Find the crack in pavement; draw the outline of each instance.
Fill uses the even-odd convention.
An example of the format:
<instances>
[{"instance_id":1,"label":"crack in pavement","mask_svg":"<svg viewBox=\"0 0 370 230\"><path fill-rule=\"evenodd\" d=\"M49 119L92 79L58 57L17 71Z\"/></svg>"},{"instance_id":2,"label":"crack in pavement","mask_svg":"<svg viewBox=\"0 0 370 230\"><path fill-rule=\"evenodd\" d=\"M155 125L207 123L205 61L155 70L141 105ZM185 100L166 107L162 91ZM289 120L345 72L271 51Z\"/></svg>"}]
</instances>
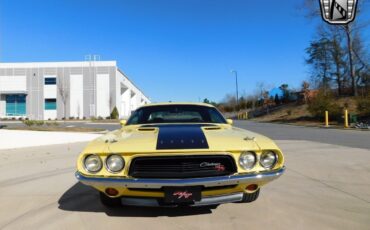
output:
<instances>
[{"instance_id":1,"label":"crack in pavement","mask_svg":"<svg viewBox=\"0 0 370 230\"><path fill-rule=\"evenodd\" d=\"M75 169L75 167L67 167L69 168L57 169L52 171L48 171L36 174L31 174L33 175L19 177L10 179L3 181L0 182L0 186L3 187L14 185L22 183L40 179L44 178L58 175L73 172Z\"/></svg>"},{"instance_id":2,"label":"crack in pavement","mask_svg":"<svg viewBox=\"0 0 370 230\"><path fill-rule=\"evenodd\" d=\"M338 188L318 179L311 177L299 172L299 171L289 168L289 171L291 171L295 173L311 180L319 183L326 186L327 187L340 192L344 194L348 195L361 201L368 203L370 203L370 201L367 200L354 194L348 192Z\"/></svg>"}]
</instances>

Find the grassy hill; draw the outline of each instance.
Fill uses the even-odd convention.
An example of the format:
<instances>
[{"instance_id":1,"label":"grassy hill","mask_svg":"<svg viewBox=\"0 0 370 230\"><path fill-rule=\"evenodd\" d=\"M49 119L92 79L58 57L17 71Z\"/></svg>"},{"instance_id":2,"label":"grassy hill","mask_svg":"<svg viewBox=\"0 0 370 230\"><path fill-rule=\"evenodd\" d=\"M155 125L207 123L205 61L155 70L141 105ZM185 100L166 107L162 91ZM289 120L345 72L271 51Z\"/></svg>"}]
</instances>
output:
<instances>
[{"instance_id":1,"label":"grassy hill","mask_svg":"<svg viewBox=\"0 0 370 230\"><path fill-rule=\"evenodd\" d=\"M321 120L314 117L309 113L307 104L296 104L295 103L282 106L278 109L265 115L258 117L252 119L254 120L264 122L278 122L299 124L306 125L315 125L313 126L321 125L325 122L321 119ZM343 108L347 108L349 113L358 114L355 98L351 97L343 97L345 98L340 98L336 100L336 104ZM330 125L338 125L338 121L334 120L330 121Z\"/></svg>"}]
</instances>

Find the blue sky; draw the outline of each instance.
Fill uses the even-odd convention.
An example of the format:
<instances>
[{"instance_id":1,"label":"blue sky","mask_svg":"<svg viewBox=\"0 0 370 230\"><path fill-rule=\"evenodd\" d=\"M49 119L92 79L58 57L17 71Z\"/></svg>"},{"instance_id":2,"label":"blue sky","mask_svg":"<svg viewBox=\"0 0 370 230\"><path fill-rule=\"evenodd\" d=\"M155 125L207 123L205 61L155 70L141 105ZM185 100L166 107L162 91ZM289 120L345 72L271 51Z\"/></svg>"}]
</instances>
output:
<instances>
[{"instance_id":1,"label":"blue sky","mask_svg":"<svg viewBox=\"0 0 370 230\"><path fill-rule=\"evenodd\" d=\"M239 76L239 90L248 94L253 93L258 82L264 82L271 87L286 83L293 87L299 87L301 81L308 78L307 69L304 64L304 51L313 37L316 25L315 21L307 21L299 7L301 1L293 0L278 1L274 0L257 1L237 0L71 0L30 0L26 1L10 0L0 0L0 62L59 61L83 61L86 54L100 54L103 60L117 60L120 68L154 101L197 101L204 98L219 101L227 94L235 92L235 82L230 70L237 69ZM365 36L369 42L370 36Z\"/></svg>"}]
</instances>

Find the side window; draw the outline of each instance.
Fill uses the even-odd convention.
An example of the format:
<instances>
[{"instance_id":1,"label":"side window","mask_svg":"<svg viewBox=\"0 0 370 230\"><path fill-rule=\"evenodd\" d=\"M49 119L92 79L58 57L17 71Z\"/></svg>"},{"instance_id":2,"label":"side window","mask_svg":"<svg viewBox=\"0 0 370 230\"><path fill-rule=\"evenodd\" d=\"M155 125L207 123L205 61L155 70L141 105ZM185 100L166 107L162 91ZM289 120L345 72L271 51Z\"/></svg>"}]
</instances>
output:
<instances>
[{"instance_id":1,"label":"side window","mask_svg":"<svg viewBox=\"0 0 370 230\"><path fill-rule=\"evenodd\" d=\"M209 112L210 118L212 123L225 123L224 119L223 118L218 111L214 109L210 109Z\"/></svg>"},{"instance_id":2,"label":"side window","mask_svg":"<svg viewBox=\"0 0 370 230\"><path fill-rule=\"evenodd\" d=\"M127 124L130 125L138 124L138 123L142 116L142 110L136 110L131 116L128 121Z\"/></svg>"}]
</instances>

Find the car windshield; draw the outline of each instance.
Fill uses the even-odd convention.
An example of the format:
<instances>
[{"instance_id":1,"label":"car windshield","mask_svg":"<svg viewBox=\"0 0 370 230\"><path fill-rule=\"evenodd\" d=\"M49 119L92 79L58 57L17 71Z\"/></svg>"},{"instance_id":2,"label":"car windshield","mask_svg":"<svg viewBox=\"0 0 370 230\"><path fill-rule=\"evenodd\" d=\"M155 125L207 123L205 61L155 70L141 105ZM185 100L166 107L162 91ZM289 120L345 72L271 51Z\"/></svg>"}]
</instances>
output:
<instances>
[{"instance_id":1,"label":"car windshield","mask_svg":"<svg viewBox=\"0 0 370 230\"><path fill-rule=\"evenodd\" d=\"M213 107L194 105L162 105L158 106L149 106L140 108L133 113L129 119L127 125L143 124L162 123L226 123L225 118L221 115L219 111Z\"/></svg>"}]
</instances>

